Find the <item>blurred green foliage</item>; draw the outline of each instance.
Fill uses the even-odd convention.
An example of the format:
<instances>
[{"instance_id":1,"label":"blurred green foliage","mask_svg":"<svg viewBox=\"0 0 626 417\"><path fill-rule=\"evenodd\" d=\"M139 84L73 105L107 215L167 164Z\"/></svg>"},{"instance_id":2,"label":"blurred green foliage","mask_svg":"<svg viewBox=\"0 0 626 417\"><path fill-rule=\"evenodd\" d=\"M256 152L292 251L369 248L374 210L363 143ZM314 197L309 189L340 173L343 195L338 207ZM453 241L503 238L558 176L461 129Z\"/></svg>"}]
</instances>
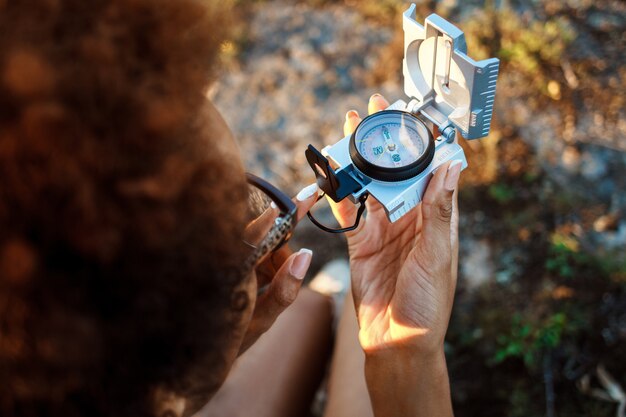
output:
<instances>
[{"instance_id":1,"label":"blurred green foliage","mask_svg":"<svg viewBox=\"0 0 626 417\"><path fill-rule=\"evenodd\" d=\"M557 312L545 318L534 319L530 317L526 317L519 313L513 314L510 327L506 333L501 334L496 338L499 348L492 359L493 363L499 363L510 357L521 357L527 367L533 369L540 365L542 356L545 351L559 346L563 338L567 334L576 332L577 328L571 324L564 312Z\"/></svg>"},{"instance_id":2,"label":"blurred green foliage","mask_svg":"<svg viewBox=\"0 0 626 417\"><path fill-rule=\"evenodd\" d=\"M509 185L505 183L497 183L490 185L488 191L490 196L500 204L505 204L511 201L515 198L515 192L514 188Z\"/></svg>"},{"instance_id":3,"label":"blurred green foliage","mask_svg":"<svg viewBox=\"0 0 626 417\"><path fill-rule=\"evenodd\" d=\"M587 276L596 279L610 279L617 283L623 281L626 276L626 262L623 258L612 253L607 254L599 253L593 254L580 250L579 244L574 237L555 232L552 236L545 264L547 271L556 274L557 277L568 279L577 276Z\"/></svg>"},{"instance_id":4,"label":"blurred green foliage","mask_svg":"<svg viewBox=\"0 0 626 417\"><path fill-rule=\"evenodd\" d=\"M566 278L572 278L575 273L577 263L587 259L582 255L578 254L578 244L573 238L555 233L552 238L551 247L550 245L548 257L546 260L546 269L551 272L556 273L559 277Z\"/></svg>"},{"instance_id":5,"label":"blurred green foliage","mask_svg":"<svg viewBox=\"0 0 626 417\"><path fill-rule=\"evenodd\" d=\"M499 175L494 183L464 188L460 196L464 211L480 210L489 221L496 275L507 276L505 280L495 280L458 297L448 333L447 357L459 415L502 415L520 417L545 415L545 372L553 372L558 415L600 417L614 415L614 407L583 395L576 388L576 377L564 375L569 361L603 361L615 376L622 376L626 370L619 358L626 354L623 347L607 343L607 334L617 334L614 325L624 310L618 299L621 294L626 294L626 264L619 248L614 251L601 251L579 238L580 226L572 215L597 203L557 186L539 169L530 174L526 170L513 175ZM484 204L491 199L499 204ZM491 407L485 407L485 401L490 401Z\"/></svg>"},{"instance_id":6,"label":"blurred green foliage","mask_svg":"<svg viewBox=\"0 0 626 417\"><path fill-rule=\"evenodd\" d=\"M558 17L549 19L545 21L532 21L508 8L496 9L492 8L478 11L461 26L464 30L468 47L472 52L472 56L476 59L484 59L494 56L500 57L501 63L501 72L515 72L527 79L530 85L541 92L554 95L556 93L548 91L548 83L554 79L554 69L559 70L564 53L567 47L575 38L575 32L565 19Z\"/></svg>"}]
</instances>

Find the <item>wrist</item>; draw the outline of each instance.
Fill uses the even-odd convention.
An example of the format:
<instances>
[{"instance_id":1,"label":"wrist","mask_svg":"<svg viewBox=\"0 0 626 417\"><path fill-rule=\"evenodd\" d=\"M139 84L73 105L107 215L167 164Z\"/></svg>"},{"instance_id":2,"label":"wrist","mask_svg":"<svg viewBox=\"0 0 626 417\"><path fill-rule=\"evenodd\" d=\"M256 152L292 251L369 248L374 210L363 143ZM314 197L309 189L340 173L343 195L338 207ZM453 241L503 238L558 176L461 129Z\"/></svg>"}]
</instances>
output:
<instances>
[{"instance_id":1,"label":"wrist","mask_svg":"<svg viewBox=\"0 0 626 417\"><path fill-rule=\"evenodd\" d=\"M384 349L365 350L365 367L370 369L375 372L384 372L390 374L397 374L398 377L408 377L427 368L432 371L443 371L447 374L445 354L444 354L443 345L438 349L428 349L416 348L412 346L383 348Z\"/></svg>"},{"instance_id":2,"label":"wrist","mask_svg":"<svg viewBox=\"0 0 626 417\"><path fill-rule=\"evenodd\" d=\"M413 349L388 349L372 352L366 352L365 371L366 380L375 416L452 416L448 376L445 356L442 349L437 352L424 352Z\"/></svg>"},{"instance_id":3,"label":"wrist","mask_svg":"<svg viewBox=\"0 0 626 417\"><path fill-rule=\"evenodd\" d=\"M407 326L394 325L384 337L377 334L372 335L367 329L360 329L359 334L359 342L366 356L374 357L385 357L390 356L405 357L406 359L417 358L433 358L441 355L444 350L444 345L445 333L441 334L430 329L411 328Z\"/></svg>"}]
</instances>

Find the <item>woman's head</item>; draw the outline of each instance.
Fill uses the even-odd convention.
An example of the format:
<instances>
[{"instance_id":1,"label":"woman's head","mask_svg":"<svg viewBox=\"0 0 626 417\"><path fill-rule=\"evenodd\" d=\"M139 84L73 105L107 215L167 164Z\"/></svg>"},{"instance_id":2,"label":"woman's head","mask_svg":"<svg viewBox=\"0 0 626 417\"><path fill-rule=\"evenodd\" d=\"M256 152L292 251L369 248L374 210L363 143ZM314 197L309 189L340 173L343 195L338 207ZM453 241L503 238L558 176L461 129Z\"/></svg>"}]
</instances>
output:
<instances>
[{"instance_id":1,"label":"woman's head","mask_svg":"<svg viewBox=\"0 0 626 417\"><path fill-rule=\"evenodd\" d=\"M247 189L241 161L233 152L231 134L215 109L204 98L220 39L218 15L195 0L60 0L36 1L0 1L0 381L0 415L143 415L152 411L154 397L166 393L200 401L220 384L236 352L253 301L242 294L253 294L252 284L239 270L246 252L242 240Z\"/></svg>"}]
</instances>

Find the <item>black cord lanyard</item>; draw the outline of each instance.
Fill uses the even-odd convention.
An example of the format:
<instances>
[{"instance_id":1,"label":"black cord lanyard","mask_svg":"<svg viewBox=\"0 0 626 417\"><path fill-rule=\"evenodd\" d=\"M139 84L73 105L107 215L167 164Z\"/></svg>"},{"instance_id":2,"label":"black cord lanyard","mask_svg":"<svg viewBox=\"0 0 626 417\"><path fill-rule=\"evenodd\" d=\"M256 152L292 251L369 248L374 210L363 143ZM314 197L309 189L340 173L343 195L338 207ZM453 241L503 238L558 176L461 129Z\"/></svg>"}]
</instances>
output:
<instances>
[{"instance_id":1,"label":"black cord lanyard","mask_svg":"<svg viewBox=\"0 0 626 417\"><path fill-rule=\"evenodd\" d=\"M322 230L329 233L335 233L333 234L343 233L355 230L359 225L360 220L364 211L366 207L364 202L367 200L368 194L363 194L359 199L360 204L357 213L355 223L354 225L349 227L336 229L330 228L322 224L316 219L313 216L310 211L306 212L308 217L312 223ZM325 193L323 193L317 198L316 202L325 196Z\"/></svg>"}]
</instances>

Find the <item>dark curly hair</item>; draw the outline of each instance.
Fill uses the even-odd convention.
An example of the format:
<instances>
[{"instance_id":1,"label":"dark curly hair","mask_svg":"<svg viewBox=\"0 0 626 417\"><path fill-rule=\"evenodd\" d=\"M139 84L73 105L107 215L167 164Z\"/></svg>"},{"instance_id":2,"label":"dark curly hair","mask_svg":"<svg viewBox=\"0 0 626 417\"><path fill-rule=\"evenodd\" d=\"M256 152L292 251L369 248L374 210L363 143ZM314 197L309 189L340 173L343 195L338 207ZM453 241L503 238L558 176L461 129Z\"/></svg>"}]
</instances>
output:
<instances>
[{"instance_id":1,"label":"dark curly hair","mask_svg":"<svg viewBox=\"0 0 626 417\"><path fill-rule=\"evenodd\" d=\"M230 305L233 289L243 281L238 269L242 261L241 240L246 197L245 177L228 175L234 169L215 146L221 138L208 137L207 128L220 117L208 108L205 96L220 43L225 15L196 0L0 0L0 416L141 416L153 413L148 398L156 385L191 399L216 387L211 374L224 360L220 354L232 324ZM202 379L204 387L194 385Z\"/></svg>"}]
</instances>

